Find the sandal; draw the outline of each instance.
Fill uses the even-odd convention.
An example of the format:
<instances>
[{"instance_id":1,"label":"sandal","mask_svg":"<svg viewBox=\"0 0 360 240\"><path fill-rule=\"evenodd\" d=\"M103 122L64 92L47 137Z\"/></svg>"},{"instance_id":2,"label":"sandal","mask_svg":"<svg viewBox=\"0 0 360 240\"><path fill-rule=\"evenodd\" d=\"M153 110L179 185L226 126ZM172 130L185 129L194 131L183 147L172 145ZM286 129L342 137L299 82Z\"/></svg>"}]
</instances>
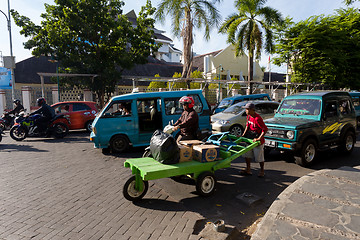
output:
<instances>
[{"instance_id":1,"label":"sandal","mask_svg":"<svg viewBox=\"0 0 360 240\"><path fill-rule=\"evenodd\" d=\"M245 170L241 170L240 173L240 175L245 176L252 176L252 175L251 171L250 173Z\"/></svg>"},{"instance_id":2,"label":"sandal","mask_svg":"<svg viewBox=\"0 0 360 240\"><path fill-rule=\"evenodd\" d=\"M260 178L264 178L265 177L265 173L259 173L258 176Z\"/></svg>"}]
</instances>

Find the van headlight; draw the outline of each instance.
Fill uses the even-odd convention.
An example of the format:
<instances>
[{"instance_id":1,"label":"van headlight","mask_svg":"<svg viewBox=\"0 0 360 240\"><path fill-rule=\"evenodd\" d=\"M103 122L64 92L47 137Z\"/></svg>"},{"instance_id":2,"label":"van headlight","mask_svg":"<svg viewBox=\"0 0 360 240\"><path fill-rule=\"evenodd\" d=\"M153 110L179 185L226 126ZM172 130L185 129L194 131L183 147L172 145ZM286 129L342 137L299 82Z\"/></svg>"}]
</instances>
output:
<instances>
[{"instance_id":1,"label":"van headlight","mask_svg":"<svg viewBox=\"0 0 360 240\"><path fill-rule=\"evenodd\" d=\"M287 131L286 136L290 139L294 139L294 131Z\"/></svg>"},{"instance_id":2,"label":"van headlight","mask_svg":"<svg viewBox=\"0 0 360 240\"><path fill-rule=\"evenodd\" d=\"M97 134L97 132L95 127L93 125L92 127L92 131L93 131L96 136Z\"/></svg>"}]
</instances>

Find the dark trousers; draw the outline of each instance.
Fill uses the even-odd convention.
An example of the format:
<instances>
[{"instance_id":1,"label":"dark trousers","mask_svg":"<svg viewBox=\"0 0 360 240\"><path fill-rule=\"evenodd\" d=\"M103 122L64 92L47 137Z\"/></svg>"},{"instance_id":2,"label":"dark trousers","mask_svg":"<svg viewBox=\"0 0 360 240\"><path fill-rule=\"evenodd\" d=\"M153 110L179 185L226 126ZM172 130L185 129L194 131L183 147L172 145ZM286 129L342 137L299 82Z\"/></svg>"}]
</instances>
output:
<instances>
[{"instance_id":1,"label":"dark trousers","mask_svg":"<svg viewBox=\"0 0 360 240\"><path fill-rule=\"evenodd\" d=\"M39 132L42 132L46 130L47 126L51 119L50 119L46 117L40 117L40 118L36 120L35 124L38 128Z\"/></svg>"}]
</instances>

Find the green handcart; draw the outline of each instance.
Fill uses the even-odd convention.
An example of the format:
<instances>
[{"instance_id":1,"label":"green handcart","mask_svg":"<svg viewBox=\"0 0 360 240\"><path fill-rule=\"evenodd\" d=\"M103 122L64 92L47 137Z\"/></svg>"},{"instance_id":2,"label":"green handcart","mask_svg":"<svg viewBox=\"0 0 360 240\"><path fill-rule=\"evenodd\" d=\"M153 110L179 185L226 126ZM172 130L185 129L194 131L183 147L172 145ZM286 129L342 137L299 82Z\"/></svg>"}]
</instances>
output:
<instances>
[{"instance_id":1,"label":"green handcart","mask_svg":"<svg viewBox=\"0 0 360 240\"><path fill-rule=\"evenodd\" d=\"M260 141L254 142L248 138L234 136L227 133L223 133L210 136L207 142L220 146L220 160L209 162L201 162L195 161L183 162L171 165L163 164L150 157L139 158L133 159L129 159L124 162L124 166L131 169L133 175L125 184L123 190L123 194L126 199L130 201L136 201L142 199L148 190L148 181L158 179L186 175L192 177L196 182L196 189L199 195L204 196L208 196L214 193L216 186L216 179L214 175L214 172L219 169L230 167L232 161L260 144Z\"/></svg>"}]
</instances>

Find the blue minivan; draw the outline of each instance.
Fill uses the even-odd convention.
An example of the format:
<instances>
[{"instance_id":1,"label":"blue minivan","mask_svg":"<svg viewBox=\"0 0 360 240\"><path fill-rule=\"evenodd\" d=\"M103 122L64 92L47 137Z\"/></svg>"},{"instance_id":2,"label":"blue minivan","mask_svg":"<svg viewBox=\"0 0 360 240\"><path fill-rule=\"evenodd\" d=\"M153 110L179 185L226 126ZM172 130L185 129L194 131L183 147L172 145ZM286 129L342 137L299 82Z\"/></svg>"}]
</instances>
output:
<instances>
[{"instance_id":1,"label":"blue minivan","mask_svg":"<svg viewBox=\"0 0 360 240\"><path fill-rule=\"evenodd\" d=\"M191 96L195 102L194 110L198 113L199 119L199 128L203 134L210 133L211 129L210 114L210 109L208 104L202 93L202 90L186 90L184 91L171 91L161 92L139 93L134 93L113 97L98 114L93 123L90 138L96 148L110 149L114 152L123 152L130 146L138 147L141 146L148 146L153 132L158 129L162 129L171 122L175 123L184 111L178 100L184 96ZM176 138L179 131L172 133Z\"/></svg>"},{"instance_id":2,"label":"blue minivan","mask_svg":"<svg viewBox=\"0 0 360 240\"><path fill-rule=\"evenodd\" d=\"M271 99L269 95L267 94L256 94L244 95L238 94L240 95L231 96L233 97L224 98L214 110L213 114L215 114L223 111L230 106L239 102L253 100L267 100L271 101Z\"/></svg>"},{"instance_id":3,"label":"blue minivan","mask_svg":"<svg viewBox=\"0 0 360 240\"><path fill-rule=\"evenodd\" d=\"M353 103L355 108L356 115L358 126L360 126L360 92L356 91L357 92L349 92L349 93L352 98Z\"/></svg>"}]
</instances>

